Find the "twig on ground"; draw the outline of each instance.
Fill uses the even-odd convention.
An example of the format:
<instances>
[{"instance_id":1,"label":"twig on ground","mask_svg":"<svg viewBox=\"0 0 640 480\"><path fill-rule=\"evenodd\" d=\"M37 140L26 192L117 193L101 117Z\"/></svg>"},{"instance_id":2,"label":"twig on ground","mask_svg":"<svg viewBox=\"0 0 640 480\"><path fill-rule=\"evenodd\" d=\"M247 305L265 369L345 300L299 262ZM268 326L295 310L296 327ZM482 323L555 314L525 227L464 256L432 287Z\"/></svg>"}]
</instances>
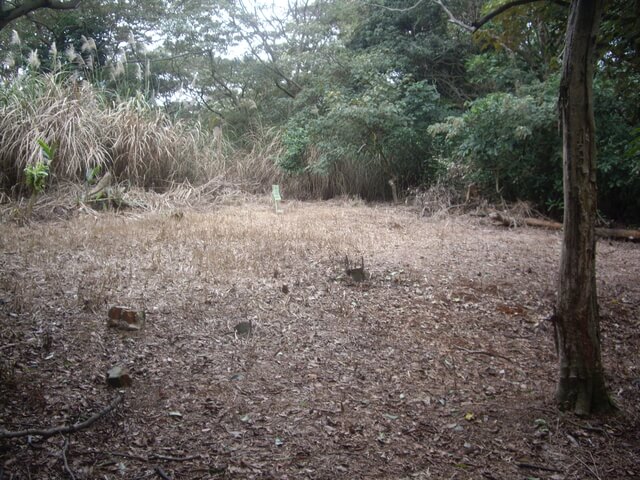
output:
<instances>
[{"instance_id":1,"label":"twig on ground","mask_svg":"<svg viewBox=\"0 0 640 480\"><path fill-rule=\"evenodd\" d=\"M164 480L172 480L170 476L165 472L164 471L161 467L157 466L155 468L155 472Z\"/></svg>"},{"instance_id":2,"label":"twig on ground","mask_svg":"<svg viewBox=\"0 0 640 480\"><path fill-rule=\"evenodd\" d=\"M66 434L75 432L87 428L114 409L122 401L123 397L122 395L117 395L114 399L107 407L93 415L84 421L70 426L60 426L47 429L31 429L19 431L14 431L0 430L0 439L9 438L15 438L25 436L39 436L45 439L58 434Z\"/></svg>"},{"instance_id":3,"label":"twig on ground","mask_svg":"<svg viewBox=\"0 0 640 480\"><path fill-rule=\"evenodd\" d=\"M149 462L149 459L145 457L141 456L124 453L116 452L106 452L108 455L127 458L140 461L143 462Z\"/></svg>"},{"instance_id":4,"label":"twig on ground","mask_svg":"<svg viewBox=\"0 0 640 480\"><path fill-rule=\"evenodd\" d=\"M156 454L152 454L146 457L139 455L117 452L107 452L108 455L117 456L131 459L136 460L143 462L151 462L155 460L171 461L176 462L181 462L199 459L201 458L201 455L195 455L184 457L178 457L168 456Z\"/></svg>"},{"instance_id":5,"label":"twig on ground","mask_svg":"<svg viewBox=\"0 0 640 480\"><path fill-rule=\"evenodd\" d=\"M64 468L65 470L68 474L71 479L71 480L75 480L75 477L73 473L68 464L67 458L66 456L66 452L68 449L69 445L69 441L68 437L65 437L64 446L63 444L62 452L62 456L64 464Z\"/></svg>"},{"instance_id":6,"label":"twig on ground","mask_svg":"<svg viewBox=\"0 0 640 480\"><path fill-rule=\"evenodd\" d=\"M538 470L543 471L557 473L562 473L562 471L560 470L542 466L526 463L517 462L516 465L521 468Z\"/></svg>"},{"instance_id":7,"label":"twig on ground","mask_svg":"<svg viewBox=\"0 0 640 480\"><path fill-rule=\"evenodd\" d=\"M579 462L583 465L596 480L602 480L599 474L597 469L597 465L594 458L593 459L593 455L589 452L590 457L593 464L593 468L580 458L576 457Z\"/></svg>"},{"instance_id":8,"label":"twig on ground","mask_svg":"<svg viewBox=\"0 0 640 480\"><path fill-rule=\"evenodd\" d=\"M480 350L470 350L463 347L455 346L454 347L455 349L471 354L484 355L493 357L500 358L511 363L515 363L511 359L495 352Z\"/></svg>"},{"instance_id":9,"label":"twig on ground","mask_svg":"<svg viewBox=\"0 0 640 480\"><path fill-rule=\"evenodd\" d=\"M563 420L567 423L572 425L578 428L588 431L604 435L607 433L606 430L600 427L593 426L589 425L585 425L578 422L574 421L570 418L564 418Z\"/></svg>"},{"instance_id":10,"label":"twig on ground","mask_svg":"<svg viewBox=\"0 0 640 480\"><path fill-rule=\"evenodd\" d=\"M184 457L176 457L154 454L150 456L149 457L150 460L153 459L169 461L180 462L193 460L198 459L202 458L201 457L200 455L196 455Z\"/></svg>"}]
</instances>

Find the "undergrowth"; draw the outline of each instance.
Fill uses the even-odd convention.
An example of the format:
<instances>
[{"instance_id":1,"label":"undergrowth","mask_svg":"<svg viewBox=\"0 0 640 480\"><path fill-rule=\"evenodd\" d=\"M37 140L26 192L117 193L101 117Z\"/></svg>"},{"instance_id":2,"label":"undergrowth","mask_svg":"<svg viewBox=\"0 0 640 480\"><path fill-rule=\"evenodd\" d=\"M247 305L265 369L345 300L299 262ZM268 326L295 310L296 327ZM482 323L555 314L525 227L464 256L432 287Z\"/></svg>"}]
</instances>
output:
<instances>
[{"instance_id":1,"label":"undergrowth","mask_svg":"<svg viewBox=\"0 0 640 480\"><path fill-rule=\"evenodd\" d=\"M141 95L115 101L106 91L63 72L45 74L27 74L16 77L0 85L0 187L3 192L27 193L25 170L37 164L41 157L40 139L56 149L56 162L52 164L49 182L54 186L65 182L84 183L91 172L110 172L118 183L148 189L164 191L182 183L202 185L217 179L226 184L234 184L240 190L250 193L263 193L271 190L271 184L278 183L289 198L328 198L341 195L353 195L365 190L370 175L356 165L346 164L336 167L330 175L314 174L289 175L278 169L277 160L282 154L281 132L276 128L256 127L237 144L233 144L222 135L207 131L198 124L173 119Z\"/></svg>"},{"instance_id":2,"label":"undergrowth","mask_svg":"<svg viewBox=\"0 0 640 480\"><path fill-rule=\"evenodd\" d=\"M56 159L47 171L47 186L53 191L69 192L68 184L85 185L97 182L96 176L109 173L121 190L132 187L163 192L175 189L180 193L184 186L202 187L206 191L228 191L231 186L241 193L262 194L271 191L271 184L280 184L285 198L309 199L347 196L384 198L379 186L386 183L375 170L365 164L347 159L335 163L329 172L306 171L296 174L285 173L278 165L285 152L282 128L254 125L240 138L225 135L224 126L209 130L193 120L187 121L170 116L161 105L155 103L150 89L148 64L143 70L140 63L128 64L123 51L98 68L95 41L84 37L81 51L67 49L62 55L52 43L47 68L43 67L36 53L31 53L28 58L22 55L20 39L15 34L0 72L0 200L18 199L30 193L28 173L34 171L41 159L41 141L56 151ZM130 42L126 48L137 58L136 46ZM311 148L309 153L312 157L317 149Z\"/></svg>"}]
</instances>

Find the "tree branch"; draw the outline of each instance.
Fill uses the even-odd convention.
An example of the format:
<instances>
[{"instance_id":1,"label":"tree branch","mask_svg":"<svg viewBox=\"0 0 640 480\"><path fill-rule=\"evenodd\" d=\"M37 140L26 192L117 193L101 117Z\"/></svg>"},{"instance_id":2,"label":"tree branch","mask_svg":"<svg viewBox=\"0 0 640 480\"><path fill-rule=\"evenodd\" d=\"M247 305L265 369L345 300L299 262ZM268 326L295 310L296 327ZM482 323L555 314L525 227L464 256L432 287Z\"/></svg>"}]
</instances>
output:
<instances>
[{"instance_id":1,"label":"tree branch","mask_svg":"<svg viewBox=\"0 0 640 480\"><path fill-rule=\"evenodd\" d=\"M276 82L276 87L292 98L294 98L302 90L302 86L293 78L289 75L285 74L278 65L279 58L275 49L276 45L270 41L269 33L264 31L256 19L255 14L251 14L243 2L240 2L241 15L240 22L250 30L247 34L236 19L232 18L233 24L238 28L240 36L246 43L252 56L267 69L286 83L286 87ZM262 50L268 58L264 58L252 42L251 35L256 36L262 47Z\"/></svg>"},{"instance_id":2,"label":"tree branch","mask_svg":"<svg viewBox=\"0 0 640 480\"><path fill-rule=\"evenodd\" d=\"M14 431L0 430L0 439L9 438L14 438L26 436L40 436L44 439L59 434L63 434L72 433L87 428L111 411L122 401L123 397L122 395L117 395L114 399L107 407L91 416L85 421L68 426L60 426L47 429L32 429L20 431Z\"/></svg>"},{"instance_id":3,"label":"tree branch","mask_svg":"<svg viewBox=\"0 0 640 480\"><path fill-rule=\"evenodd\" d=\"M384 5L372 3L368 3L367 5L375 7L378 7L389 11L400 12L407 12L412 10L418 6L424 1L422 0L418 0L415 4L409 7L403 8L398 8L388 7Z\"/></svg>"},{"instance_id":4,"label":"tree branch","mask_svg":"<svg viewBox=\"0 0 640 480\"><path fill-rule=\"evenodd\" d=\"M80 4L81 0L70 0L66 1L60 0L25 0L25 1L15 6L5 9L0 10L0 31L11 22L21 17L26 15L35 10L42 8L47 8L57 10L66 10L75 9Z\"/></svg>"},{"instance_id":5,"label":"tree branch","mask_svg":"<svg viewBox=\"0 0 640 480\"><path fill-rule=\"evenodd\" d=\"M514 7L527 4L534 3L541 1L548 1L555 4L568 8L571 4L563 0L513 0L502 5L489 13L477 21L472 23L473 31L475 31L479 29L485 24L497 16ZM440 0L436 0L436 4L437 3L441 4Z\"/></svg>"},{"instance_id":6,"label":"tree branch","mask_svg":"<svg viewBox=\"0 0 640 480\"><path fill-rule=\"evenodd\" d=\"M475 31L474 27L466 24L455 17L449 9L445 6L441 0L434 0L434 2L442 8L449 18L449 22L454 24L472 33Z\"/></svg>"},{"instance_id":7,"label":"tree branch","mask_svg":"<svg viewBox=\"0 0 640 480\"><path fill-rule=\"evenodd\" d=\"M517 6L543 1L547 1L567 8L571 5L569 2L562 0L513 0L502 5L478 20L469 25L459 20L447 7L442 0L433 0L433 2L440 6L449 18L449 22L454 24L467 31L474 33L491 20L508 10Z\"/></svg>"}]
</instances>

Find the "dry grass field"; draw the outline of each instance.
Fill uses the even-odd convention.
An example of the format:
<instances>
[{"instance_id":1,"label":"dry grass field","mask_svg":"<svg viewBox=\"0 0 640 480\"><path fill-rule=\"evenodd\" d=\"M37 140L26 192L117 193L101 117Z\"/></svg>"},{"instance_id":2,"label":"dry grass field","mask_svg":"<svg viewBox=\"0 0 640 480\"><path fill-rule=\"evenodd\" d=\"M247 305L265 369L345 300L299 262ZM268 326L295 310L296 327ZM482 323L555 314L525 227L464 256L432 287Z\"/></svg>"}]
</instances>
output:
<instances>
[{"instance_id":1,"label":"dry grass field","mask_svg":"<svg viewBox=\"0 0 640 480\"><path fill-rule=\"evenodd\" d=\"M22 226L6 220L0 227L0 430L16 431L76 424L103 410L120 393L105 383L105 372L114 365L127 366L133 382L116 408L84 429L43 439L36 435L0 439L0 479L204 479L208 478L269 479L617 479L640 478L640 244L598 241L598 272L604 359L609 385L621 412L610 417L585 419L558 412L552 402L556 368L552 325L546 320L552 309L560 243L559 233L527 228L505 229L480 218L461 216L420 218L413 209L348 201L288 203L278 216L265 198L232 204L92 214L83 211ZM107 328L107 310L115 304L147 311L145 328L134 333ZM345 254L357 265L363 259L368 278L358 283L345 274ZM234 325L251 321L251 335L236 335Z\"/></svg>"}]
</instances>

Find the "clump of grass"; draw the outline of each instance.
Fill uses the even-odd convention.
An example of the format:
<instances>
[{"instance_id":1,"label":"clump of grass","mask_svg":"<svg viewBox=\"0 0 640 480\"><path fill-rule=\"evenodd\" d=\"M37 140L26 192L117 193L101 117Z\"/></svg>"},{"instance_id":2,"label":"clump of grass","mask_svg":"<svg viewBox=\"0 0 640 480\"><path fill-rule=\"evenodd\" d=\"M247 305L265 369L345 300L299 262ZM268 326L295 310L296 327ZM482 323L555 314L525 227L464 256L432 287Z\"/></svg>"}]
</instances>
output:
<instances>
[{"instance_id":1,"label":"clump of grass","mask_svg":"<svg viewBox=\"0 0 640 480\"><path fill-rule=\"evenodd\" d=\"M52 174L60 178L79 177L79 173L85 165L106 163L107 156L99 141L100 126L95 115L86 117L85 113L95 105L95 100L90 90L78 84L73 89L60 79L60 75L31 75L16 78L9 84L5 84L0 91L0 142L3 147L0 151L0 170L2 174L0 181L5 188L21 184L23 172L27 166L34 165L40 160L40 148L36 140L41 139L48 144L58 146L59 161L52 165Z\"/></svg>"},{"instance_id":2,"label":"clump of grass","mask_svg":"<svg viewBox=\"0 0 640 480\"><path fill-rule=\"evenodd\" d=\"M148 188L162 189L174 183L186 181L198 183L203 183L218 173L213 159L215 155L211 148L208 135L200 129L198 125L188 125L179 121L173 121L165 114L157 110L152 110L144 98L137 96L119 104L107 112L108 125L106 142L114 175L120 180L126 179L132 184Z\"/></svg>"},{"instance_id":3,"label":"clump of grass","mask_svg":"<svg viewBox=\"0 0 640 480\"><path fill-rule=\"evenodd\" d=\"M246 134L241 143L248 147L235 149L231 148L231 155L223 160L225 165L224 173L227 178L233 179L240 183L245 190L251 193L263 193L271 190L271 184L282 183L282 172L276 167L276 160L283 150L279 130L275 128L256 127Z\"/></svg>"},{"instance_id":4,"label":"clump of grass","mask_svg":"<svg viewBox=\"0 0 640 480\"><path fill-rule=\"evenodd\" d=\"M283 155L285 148L282 142L282 131L278 128L255 127L252 131L246 134L240 143L248 147L242 148L225 143L221 157L217 163L216 170L230 180L238 183L242 189L251 193L270 193L272 184L279 184L286 198L307 199L326 199L343 196L369 198L382 198L385 193L379 187L385 185L385 180L379 173L379 169L373 169L355 159L345 159L333 166L331 172L323 173L309 171L298 174L289 174L277 167L277 160ZM308 154L311 157L318 153L312 148ZM315 163L312 157L309 163Z\"/></svg>"},{"instance_id":5,"label":"clump of grass","mask_svg":"<svg viewBox=\"0 0 640 480\"><path fill-rule=\"evenodd\" d=\"M0 87L0 143L3 147L0 151L0 187L9 188L22 184L25 167L37 164L40 158L40 150L36 138L57 147L57 158L50 168L54 180L68 180L82 182L87 172L99 167L104 171L111 171L118 181L126 181L131 185L149 188L159 188L177 181L201 181L211 175L213 153L208 145L207 137L200 129L172 121L165 115L140 96L113 105L108 102L103 92L85 82L78 82L68 75L58 73L53 74L26 75Z\"/></svg>"},{"instance_id":6,"label":"clump of grass","mask_svg":"<svg viewBox=\"0 0 640 480\"><path fill-rule=\"evenodd\" d=\"M39 138L37 142L41 149L42 160L33 165L28 165L24 171L26 185L31 191L31 195L27 209L27 216L30 216L37 196L44 192L50 169L51 163L53 161L55 148L49 145Z\"/></svg>"}]
</instances>

